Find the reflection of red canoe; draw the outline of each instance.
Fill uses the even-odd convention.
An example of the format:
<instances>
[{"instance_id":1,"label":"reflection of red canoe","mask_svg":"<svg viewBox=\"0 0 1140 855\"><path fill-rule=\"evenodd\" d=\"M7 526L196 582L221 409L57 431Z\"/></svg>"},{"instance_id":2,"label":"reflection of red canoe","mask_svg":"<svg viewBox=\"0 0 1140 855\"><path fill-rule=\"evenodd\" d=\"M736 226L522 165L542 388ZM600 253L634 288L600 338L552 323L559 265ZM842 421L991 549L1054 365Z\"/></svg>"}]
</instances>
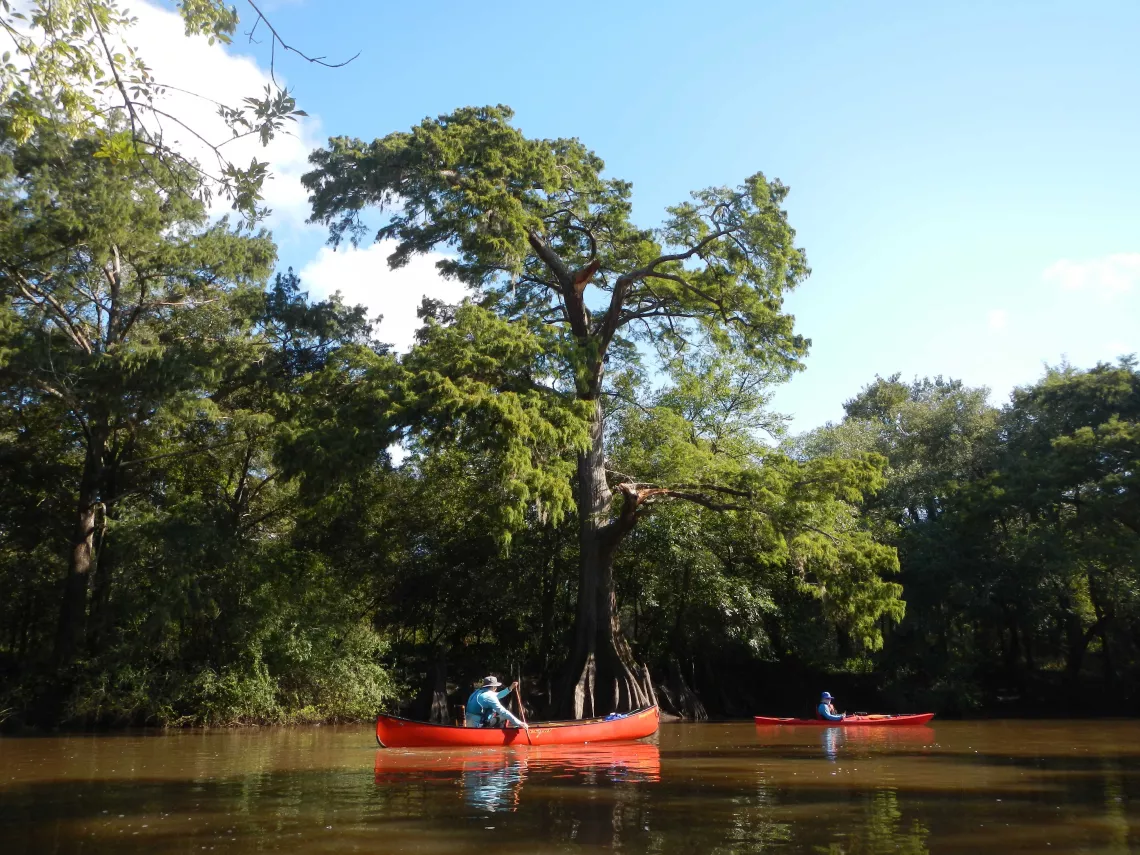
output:
<instances>
[{"instance_id":1,"label":"reflection of red canoe","mask_svg":"<svg viewBox=\"0 0 1140 855\"><path fill-rule=\"evenodd\" d=\"M472 728L425 723L384 715L378 717L376 725L376 738L381 747L427 747L563 745L638 739L654 734L658 728L659 714L656 706L611 720L595 719L577 721L533 723L528 730L512 728Z\"/></svg>"},{"instance_id":2,"label":"reflection of red canoe","mask_svg":"<svg viewBox=\"0 0 1140 855\"><path fill-rule=\"evenodd\" d=\"M925 724L934 718L935 713L922 713L924 714L848 716L843 721L832 721L812 719L782 718L755 716L756 725L780 725L842 727L882 727L913 726Z\"/></svg>"},{"instance_id":3,"label":"reflection of red canoe","mask_svg":"<svg viewBox=\"0 0 1140 855\"><path fill-rule=\"evenodd\" d=\"M629 773L638 779L658 781L660 772L660 755L657 745L641 742L607 742L596 744L516 746L505 752L500 749L476 748L460 748L448 751L388 750L376 751L375 774L378 783L411 775L419 779L446 777L449 781L456 772L489 771L514 766L531 773L548 772L602 771L622 777Z\"/></svg>"}]
</instances>

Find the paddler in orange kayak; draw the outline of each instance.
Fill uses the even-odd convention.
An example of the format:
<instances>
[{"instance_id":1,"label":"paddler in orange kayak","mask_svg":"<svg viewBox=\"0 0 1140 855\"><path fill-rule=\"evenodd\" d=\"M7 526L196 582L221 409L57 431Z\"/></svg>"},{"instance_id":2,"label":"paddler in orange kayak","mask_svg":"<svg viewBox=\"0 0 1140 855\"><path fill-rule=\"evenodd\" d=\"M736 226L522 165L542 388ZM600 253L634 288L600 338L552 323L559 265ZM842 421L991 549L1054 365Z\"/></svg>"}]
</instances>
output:
<instances>
[{"instance_id":1,"label":"paddler in orange kayak","mask_svg":"<svg viewBox=\"0 0 1140 855\"><path fill-rule=\"evenodd\" d=\"M817 707L817 718L832 721L842 721L846 718L846 714L842 714L836 713L833 703L833 697L826 691L822 693L820 702Z\"/></svg>"},{"instance_id":2,"label":"paddler in orange kayak","mask_svg":"<svg viewBox=\"0 0 1140 855\"><path fill-rule=\"evenodd\" d=\"M484 677L482 686L472 693L467 702L465 709L465 723L467 727L491 727L496 728L505 727L508 722L517 727L526 728L526 724L511 712L501 703L501 699L508 697L517 687L517 682L498 692L501 682L493 676Z\"/></svg>"}]
</instances>

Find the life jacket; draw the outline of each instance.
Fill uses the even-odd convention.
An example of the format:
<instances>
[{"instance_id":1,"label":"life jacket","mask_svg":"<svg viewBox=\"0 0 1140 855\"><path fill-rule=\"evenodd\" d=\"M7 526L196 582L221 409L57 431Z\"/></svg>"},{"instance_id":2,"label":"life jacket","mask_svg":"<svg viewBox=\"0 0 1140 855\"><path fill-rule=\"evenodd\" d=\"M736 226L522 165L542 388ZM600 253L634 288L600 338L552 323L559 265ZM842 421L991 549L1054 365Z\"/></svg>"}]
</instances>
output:
<instances>
[{"instance_id":1,"label":"life jacket","mask_svg":"<svg viewBox=\"0 0 1140 855\"><path fill-rule=\"evenodd\" d=\"M494 693L494 690L489 688L482 688L475 691L469 699L465 712L479 715L479 727L487 727L491 726L492 722L498 711L494 706L488 706L483 703L483 694L488 691ZM473 703L477 709L472 710Z\"/></svg>"}]
</instances>

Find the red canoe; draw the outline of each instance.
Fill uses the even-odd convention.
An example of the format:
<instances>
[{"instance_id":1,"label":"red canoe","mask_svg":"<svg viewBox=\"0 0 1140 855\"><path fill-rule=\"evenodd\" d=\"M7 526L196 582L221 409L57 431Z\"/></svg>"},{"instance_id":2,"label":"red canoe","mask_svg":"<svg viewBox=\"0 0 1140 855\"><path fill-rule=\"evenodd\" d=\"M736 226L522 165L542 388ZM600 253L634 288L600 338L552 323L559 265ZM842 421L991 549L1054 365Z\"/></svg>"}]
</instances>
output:
<instances>
[{"instance_id":1,"label":"red canoe","mask_svg":"<svg viewBox=\"0 0 1140 855\"><path fill-rule=\"evenodd\" d=\"M659 721L659 711L655 706L645 710L628 714L616 719L593 719L574 721L533 723L528 730L516 728L474 728L426 723L380 714L376 724L376 738L381 747L397 748L414 747L500 746L559 745L640 739L656 732Z\"/></svg>"},{"instance_id":2,"label":"red canoe","mask_svg":"<svg viewBox=\"0 0 1140 855\"><path fill-rule=\"evenodd\" d=\"M831 721L815 719L780 718L758 716L754 717L756 725L831 726L844 726L848 727L869 726L880 727L915 726L925 724L934 718L935 713L924 713L920 714L848 716L843 721Z\"/></svg>"}]
</instances>

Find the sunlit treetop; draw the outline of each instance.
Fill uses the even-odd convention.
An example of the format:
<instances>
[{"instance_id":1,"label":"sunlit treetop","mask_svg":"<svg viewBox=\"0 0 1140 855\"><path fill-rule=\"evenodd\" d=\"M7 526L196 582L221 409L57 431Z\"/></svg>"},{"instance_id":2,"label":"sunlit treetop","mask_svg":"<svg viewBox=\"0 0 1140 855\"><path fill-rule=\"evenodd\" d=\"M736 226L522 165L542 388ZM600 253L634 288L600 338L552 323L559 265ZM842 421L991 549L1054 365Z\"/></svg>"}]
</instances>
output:
<instances>
[{"instance_id":1,"label":"sunlit treetop","mask_svg":"<svg viewBox=\"0 0 1140 855\"><path fill-rule=\"evenodd\" d=\"M328 224L332 243L369 237L366 212L377 208L383 221L371 237L398 242L389 262L398 268L416 254L442 250L441 271L470 285L487 307L504 317L544 323L567 332L579 346L577 393L590 398L599 392L604 358L615 339L651 341L663 356L701 343L729 349L793 370L809 344L793 331L793 319L782 312L782 298L810 272L782 206L788 189L756 172L737 187L712 188L692 193L690 200L669 208L660 228L644 229L631 222L631 184L605 175L603 161L576 139L530 139L513 125L509 107L464 108L368 143L340 136L310 157L315 169L303 178L313 201L313 221Z\"/></svg>"}]
</instances>

